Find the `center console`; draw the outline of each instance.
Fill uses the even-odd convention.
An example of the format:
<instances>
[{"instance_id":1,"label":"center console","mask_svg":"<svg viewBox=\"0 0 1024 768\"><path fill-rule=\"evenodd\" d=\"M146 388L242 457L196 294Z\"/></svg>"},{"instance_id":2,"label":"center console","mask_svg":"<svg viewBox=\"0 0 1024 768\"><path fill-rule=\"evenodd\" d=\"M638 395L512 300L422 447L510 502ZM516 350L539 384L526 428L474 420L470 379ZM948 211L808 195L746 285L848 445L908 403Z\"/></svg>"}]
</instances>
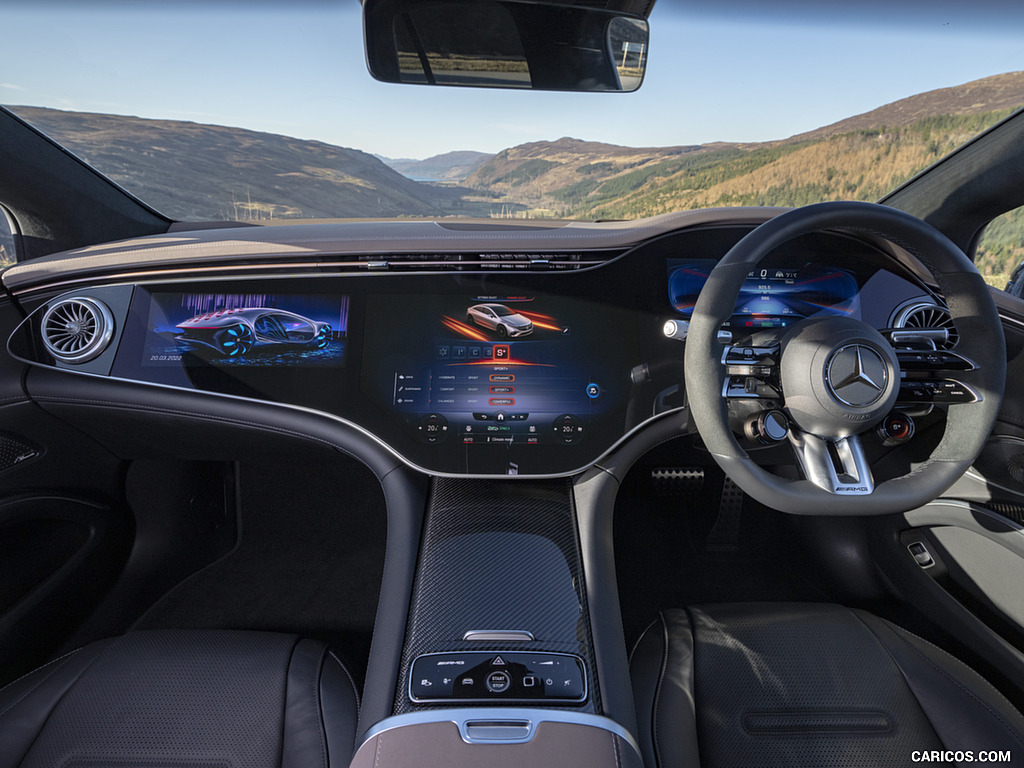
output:
<instances>
[{"instance_id":1,"label":"center console","mask_svg":"<svg viewBox=\"0 0 1024 768\"><path fill-rule=\"evenodd\" d=\"M506 481L433 478L428 500L391 715L368 728L352 763L353 768L420 768L430 766L533 768L574 766L643 768L640 749L628 728L604 712L579 525L573 486L568 479Z\"/></svg>"},{"instance_id":2,"label":"center console","mask_svg":"<svg viewBox=\"0 0 1024 768\"><path fill-rule=\"evenodd\" d=\"M532 704L549 704L594 714L598 694L586 593L568 480L518 482L472 481L438 478L433 483L414 586L394 712L403 713L442 706Z\"/></svg>"}]
</instances>

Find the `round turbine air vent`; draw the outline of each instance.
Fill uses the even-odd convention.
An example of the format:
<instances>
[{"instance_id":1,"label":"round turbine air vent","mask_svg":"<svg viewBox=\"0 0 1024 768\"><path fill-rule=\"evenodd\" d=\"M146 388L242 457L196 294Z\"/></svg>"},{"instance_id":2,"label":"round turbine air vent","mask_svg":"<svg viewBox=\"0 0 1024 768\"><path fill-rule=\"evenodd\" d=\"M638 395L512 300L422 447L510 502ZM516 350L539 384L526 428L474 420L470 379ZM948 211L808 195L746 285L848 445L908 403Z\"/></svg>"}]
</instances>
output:
<instances>
[{"instance_id":1,"label":"round turbine air vent","mask_svg":"<svg viewBox=\"0 0 1024 768\"><path fill-rule=\"evenodd\" d=\"M40 323L44 345L50 354L60 362L72 364L81 364L95 358L105 350L113 337L114 321L109 308L101 302L87 297L73 297L59 300L46 311Z\"/></svg>"},{"instance_id":2,"label":"round turbine air vent","mask_svg":"<svg viewBox=\"0 0 1024 768\"><path fill-rule=\"evenodd\" d=\"M915 301L904 306L897 313L892 324L894 328L923 329L943 329L947 331L947 341L943 344L935 344L938 348L949 349L955 346L959 338L958 333L953 323L948 309L934 303L923 301Z\"/></svg>"}]
</instances>

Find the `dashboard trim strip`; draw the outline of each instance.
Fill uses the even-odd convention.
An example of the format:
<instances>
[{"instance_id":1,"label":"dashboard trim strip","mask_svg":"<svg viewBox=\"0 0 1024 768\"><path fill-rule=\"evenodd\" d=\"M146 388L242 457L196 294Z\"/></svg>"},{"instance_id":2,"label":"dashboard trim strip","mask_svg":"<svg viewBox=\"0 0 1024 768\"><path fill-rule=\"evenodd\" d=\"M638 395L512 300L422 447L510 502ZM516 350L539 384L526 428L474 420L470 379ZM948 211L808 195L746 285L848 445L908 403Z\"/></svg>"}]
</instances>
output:
<instances>
[{"instance_id":1,"label":"dashboard trim strip","mask_svg":"<svg viewBox=\"0 0 1024 768\"><path fill-rule=\"evenodd\" d=\"M605 222L570 221L541 227L537 225L497 229L480 226L462 230L434 220L395 222L354 221L336 224L326 230L309 224L280 227L255 227L242 232L238 229L182 231L123 241L113 248L110 243L57 253L10 267L0 279L7 289L17 294L29 287L40 286L67 271L94 271L124 269L129 263L142 269L168 263L203 268L203 262L218 261L244 266L245 259L319 258L329 254L429 253L433 251L490 252L565 250L582 251L615 248L629 248L674 231L704 225L758 225L789 209L786 208L712 208L666 214L643 221Z\"/></svg>"}]
</instances>

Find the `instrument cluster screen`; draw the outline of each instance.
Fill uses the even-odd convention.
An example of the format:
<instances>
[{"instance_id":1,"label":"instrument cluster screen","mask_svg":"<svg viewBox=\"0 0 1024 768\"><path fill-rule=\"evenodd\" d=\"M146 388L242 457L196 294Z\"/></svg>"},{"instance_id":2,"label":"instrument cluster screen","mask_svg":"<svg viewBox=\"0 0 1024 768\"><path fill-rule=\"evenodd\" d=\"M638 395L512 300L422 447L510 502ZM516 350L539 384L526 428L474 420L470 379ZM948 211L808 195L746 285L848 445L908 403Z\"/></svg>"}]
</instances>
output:
<instances>
[{"instance_id":1,"label":"instrument cluster screen","mask_svg":"<svg viewBox=\"0 0 1024 768\"><path fill-rule=\"evenodd\" d=\"M403 426L403 431L424 445L459 446L470 452L505 450L520 451L523 459L530 462L532 449L585 445L595 432L608 427L616 411L620 412L629 394L629 356L636 342L636 317L622 310L566 297L503 294L499 295L374 295L368 297L362 391Z\"/></svg>"},{"instance_id":2,"label":"instrument cluster screen","mask_svg":"<svg viewBox=\"0 0 1024 768\"><path fill-rule=\"evenodd\" d=\"M733 315L725 325L738 330L787 327L802 319L820 314L857 316L859 312L858 284L850 272L833 268L781 267L758 267L749 273L739 293ZM669 298L675 310L688 319L715 263L709 260L670 260L668 282Z\"/></svg>"}]
</instances>

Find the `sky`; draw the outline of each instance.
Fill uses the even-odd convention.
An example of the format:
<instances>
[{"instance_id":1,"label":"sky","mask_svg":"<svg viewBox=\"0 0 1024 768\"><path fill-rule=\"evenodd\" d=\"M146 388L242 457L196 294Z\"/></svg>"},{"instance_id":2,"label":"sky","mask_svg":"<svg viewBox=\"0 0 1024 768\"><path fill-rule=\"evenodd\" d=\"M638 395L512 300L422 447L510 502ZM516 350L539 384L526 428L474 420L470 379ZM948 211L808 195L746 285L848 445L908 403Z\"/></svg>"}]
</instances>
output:
<instances>
[{"instance_id":1,"label":"sky","mask_svg":"<svg viewBox=\"0 0 1024 768\"><path fill-rule=\"evenodd\" d=\"M654 8L647 79L637 93L569 94L383 84L372 80L364 63L360 8L357 0L298 0L278 3L271 0L182 0L170 5L150 0L105 0L101 5L53 0L0 0L0 103L228 125L322 141L394 158L422 158L454 150L493 152L525 142L570 137L633 146L661 146L783 139L924 91L1024 68L1024 2L998 0L858 1L847 10L829 0L722 0L712 3L659 0Z\"/></svg>"}]
</instances>

